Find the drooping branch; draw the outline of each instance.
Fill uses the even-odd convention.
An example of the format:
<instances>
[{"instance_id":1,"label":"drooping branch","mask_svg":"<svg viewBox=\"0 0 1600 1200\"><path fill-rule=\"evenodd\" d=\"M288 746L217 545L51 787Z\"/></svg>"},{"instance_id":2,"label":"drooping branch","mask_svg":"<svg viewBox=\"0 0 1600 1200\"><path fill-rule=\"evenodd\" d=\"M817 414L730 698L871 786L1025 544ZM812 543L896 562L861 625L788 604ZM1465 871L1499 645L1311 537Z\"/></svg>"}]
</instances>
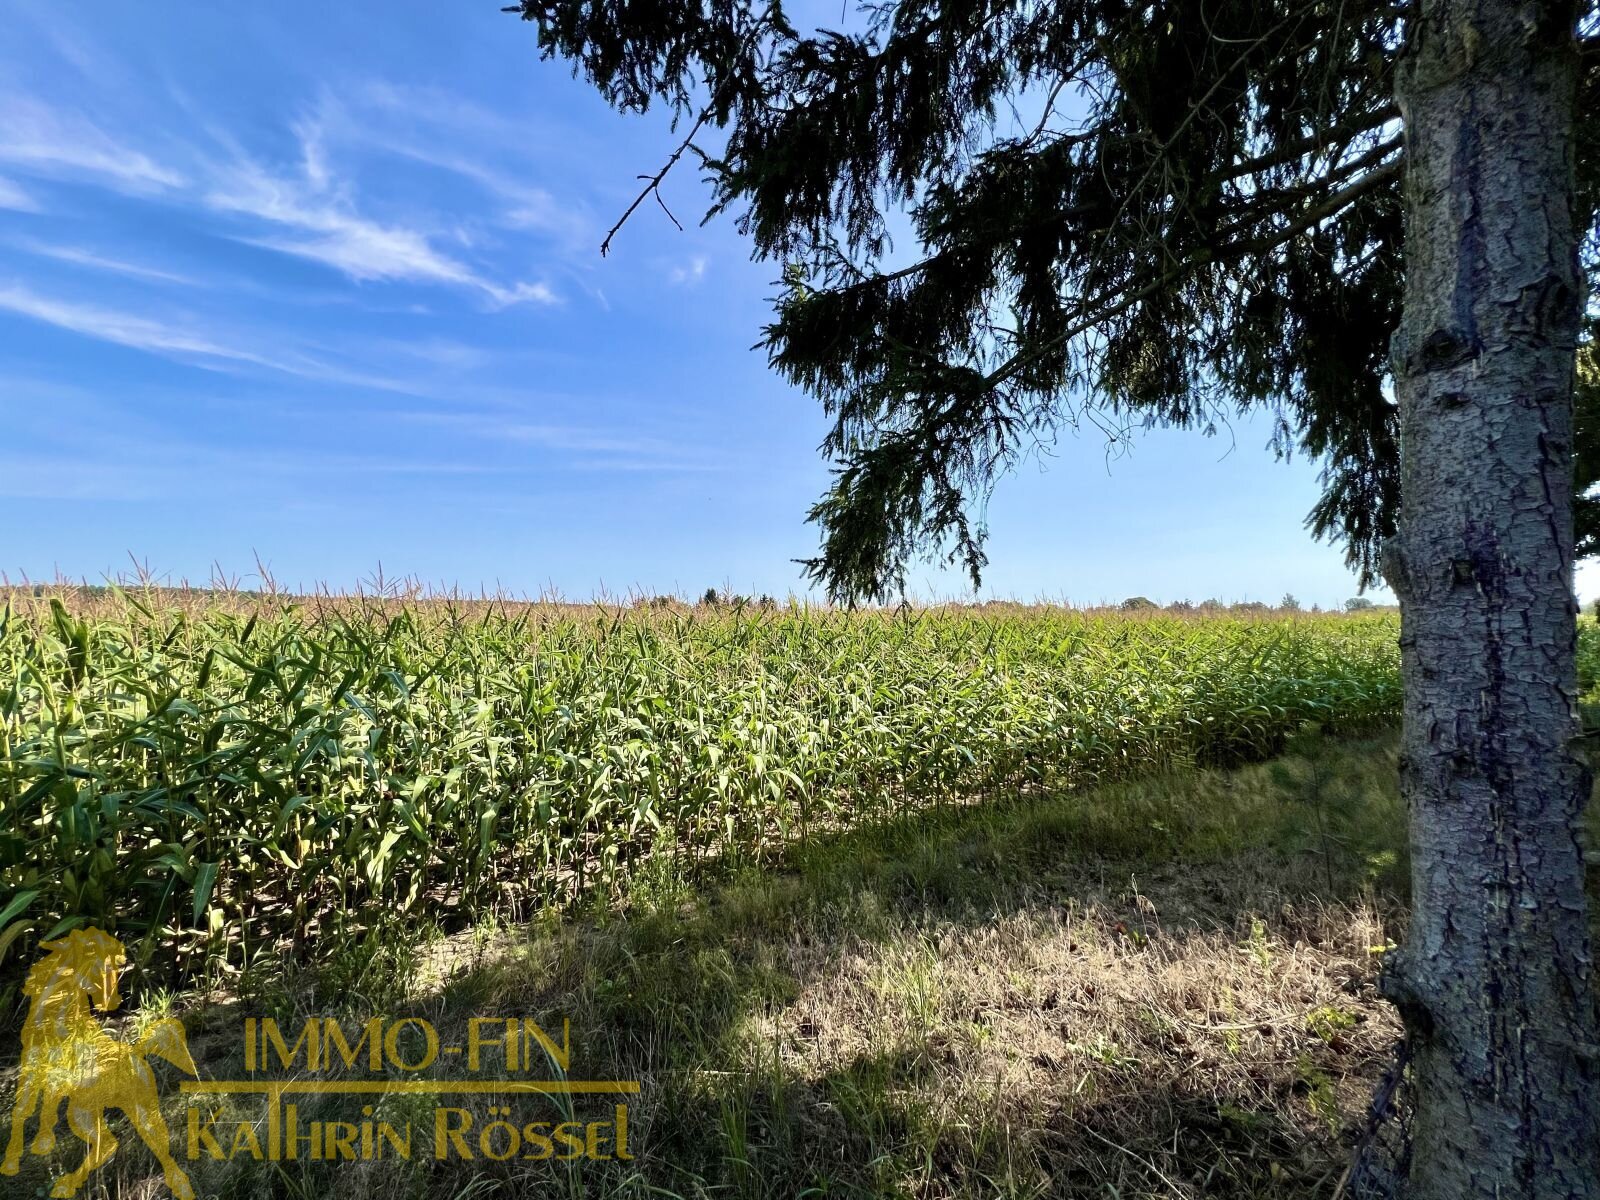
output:
<instances>
[{"instance_id":1,"label":"drooping branch","mask_svg":"<svg viewBox=\"0 0 1600 1200\"><path fill-rule=\"evenodd\" d=\"M1132 22L1121 0L899 0L869 9L859 30L799 32L775 6L752 0L663 0L644 7L525 2L547 53L561 53L621 108L638 109L659 97L694 127L606 235L606 248L711 127L727 131L724 147L704 162L714 189L712 213L734 209L759 258L783 263L784 287L764 341L774 367L818 396L835 422L827 444L848 472L818 511L829 556L848 555L852 582L870 582L873 553L908 553L928 531L982 536L958 515L1002 467L1019 432L1054 421L1058 398L1072 395L1073 415L1116 411L1118 420L1208 424L1220 407L1268 406L1310 455L1328 455L1328 508L1358 541L1380 534L1390 518L1387 482L1356 460L1394 452L1380 386L1398 296L1400 151L1389 75L1408 11L1386 0L1343 0L1331 9L1294 0L1169 0L1159 23ZM886 269L896 210L908 216L919 253ZM869 538L874 520L898 524L899 534ZM1018 129L1002 136L997 115L1009 107Z\"/></svg>"},{"instance_id":2,"label":"drooping branch","mask_svg":"<svg viewBox=\"0 0 1600 1200\"><path fill-rule=\"evenodd\" d=\"M998 366L981 380L983 388L991 390L1001 386L1037 357L1111 320L1156 293L1172 288L1196 267L1208 263L1233 262L1274 249L1337 213L1375 188L1400 178L1404 160L1396 158L1341 188L1282 227L1268 234L1234 240L1232 236L1251 226L1243 221L1219 232L1220 245L1202 247L1177 264L1143 278L1120 280L1089 299L1080 300L1074 307L1075 321L1047 343L1017 354Z\"/></svg>"}]
</instances>

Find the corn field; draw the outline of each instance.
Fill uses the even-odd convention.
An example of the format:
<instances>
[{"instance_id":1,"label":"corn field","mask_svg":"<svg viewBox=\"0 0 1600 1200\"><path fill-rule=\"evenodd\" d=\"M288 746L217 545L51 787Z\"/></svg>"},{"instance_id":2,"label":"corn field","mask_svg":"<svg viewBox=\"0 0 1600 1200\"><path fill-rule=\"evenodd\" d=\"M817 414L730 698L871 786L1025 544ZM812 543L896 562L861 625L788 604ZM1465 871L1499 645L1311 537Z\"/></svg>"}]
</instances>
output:
<instances>
[{"instance_id":1,"label":"corn field","mask_svg":"<svg viewBox=\"0 0 1600 1200\"><path fill-rule=\"evenodd\" d=\"M523 915L541 905L615 897L644 862L692 876L710 863L759 859L787 843L922 809L1038 789L1069 789L1128 773L1264 757L1309 721L1336 731L1395 720L1399 706L1397 620L1391 615L1178 618L1017 607L857 613L797 609L599 609L490 603L252 600L175 603L161 593L118 592L94 602L12 596L0 610L0 951L28 960L37 941L85 923L116 931L137 960L187 976L244 969L257 955L309 955L318 940L398 920L448 922L488 911Z\"/></svg>"}]
</instances>

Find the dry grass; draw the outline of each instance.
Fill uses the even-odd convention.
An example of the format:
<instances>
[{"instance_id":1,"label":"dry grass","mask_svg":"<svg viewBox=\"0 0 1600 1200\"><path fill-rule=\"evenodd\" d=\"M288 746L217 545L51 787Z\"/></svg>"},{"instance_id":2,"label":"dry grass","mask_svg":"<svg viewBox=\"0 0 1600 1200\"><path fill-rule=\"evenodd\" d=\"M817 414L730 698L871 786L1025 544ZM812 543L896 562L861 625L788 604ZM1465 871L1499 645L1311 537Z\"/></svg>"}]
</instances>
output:
<instances>
[{"instance_id":1,"label":"dry grass","mask_svg":"<svg viewBox=\"0 0 1600 1200\"><path fill-rule=\"evenodd\" d=\"M629 1164L434 1163L198 1164L194 1175L203 1195L312 1197L499 1196L1330 1196L1398 1029L1374 987L1381 951L1402 919L1403 823L1393 786L1393 744L1382 740L1340 745L1305 742L1286 760L1238 771L1179 774L1079 794L925 814L796 849L785 863L696 888L667 877L635 887L628 909L471 933L417 947L368 946L313 974L275 980L228 1004L182 999L203 1075L223 1078L236 1067L238 1019L244 1014L426 1015L449 1041L470 1015L517 1014L573 1022L573 1076L638 1078ZM142 1147L130 1138L85 1194L136 1198L165 1194ZM552 1118L551 1100L504 1098L521 1122ZM351 1120L351 1100L331 1097L302 1107L308 1115ZM413 1104L394 1098L380 1112L430 1122ZM577 1099L579 1118L604 1116L609 1100ZM47 1182L38 1159L22 1191Z\"/></svg>"}]
</instances>

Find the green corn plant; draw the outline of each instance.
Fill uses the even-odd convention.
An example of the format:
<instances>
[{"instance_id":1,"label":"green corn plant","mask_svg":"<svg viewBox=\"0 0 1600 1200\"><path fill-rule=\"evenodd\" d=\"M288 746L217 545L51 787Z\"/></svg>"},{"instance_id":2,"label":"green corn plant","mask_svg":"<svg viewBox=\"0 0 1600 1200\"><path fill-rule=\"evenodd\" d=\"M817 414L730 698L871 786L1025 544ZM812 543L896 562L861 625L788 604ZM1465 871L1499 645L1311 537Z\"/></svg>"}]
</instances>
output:
<instances>
[{"instance_id":1,"label":"green corn plant","mask_svg":"<svg viewBox=\"0 0 1600 1200\"><path fill-rule=\"evenodd\" d=\"M119 933L146 969L166 971L174 983L247 970L254 956L311 956L332 940L422 918L444 926L576 900L618 901L646 858L686 874L770 855L791 841L931 807L1041 789L1062 790L1183 764L1225 764L1270 756L1310 723L1337 734L1393 723L1399 712L1398 622L1392 614L1182 617L1019 607L847 613L815 608L695 611L343 598L233 597L148 590L92 599L0 597L0 974L17 968L41 938L90 922ZM1584 662L1600 661L1600 628L1582 626Z\"/></svg>"}]
</instances>

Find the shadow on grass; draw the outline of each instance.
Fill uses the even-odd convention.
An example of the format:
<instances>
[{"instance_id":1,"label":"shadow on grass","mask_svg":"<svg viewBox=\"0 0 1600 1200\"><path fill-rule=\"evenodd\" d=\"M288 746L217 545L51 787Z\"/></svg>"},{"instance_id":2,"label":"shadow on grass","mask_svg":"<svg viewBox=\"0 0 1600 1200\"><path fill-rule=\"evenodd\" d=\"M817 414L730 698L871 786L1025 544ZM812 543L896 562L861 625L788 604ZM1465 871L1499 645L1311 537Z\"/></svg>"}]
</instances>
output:
<instances>
[{"instance_id":1,"label":"shadow on grass","mask_svg":"<svg viewBox=\"0 0 1600 1200\"><path fill-rule=\"evenodd\" d=\"M1385 738L1345 743L1302 742L1274 764L1146 779L1080 793L933 810L794 846L778 863L698 887L664 873L635 889L624 911L491 930L414 949L391 943L355 947L319 974L252 993L242 1005L193 1016L191 1042L206 1077L238 1071L240 1015L414 1015L433 1021L444 1044L463 1044L471 1017L527 1015L552 1030L571 1020L573 1078L638 1080L641 1093L629 1100L631 1160L562 1164L433 1157L431 1098L385 1096L373 1117L414 1123L417 1145L410 1159L340 1163L195 1162L200 1193L220 1197L597 1196L887 1196L1328 1195L1394 1033L1393 1019L1372 988L1378 955L1402 913L1404 820L1394 790L1394 742ZM607 1118L613 1099L576 1099L567 1113L547 1097L475 1097L479 1124L492 1104L514 1110L513 1122ZM153 1163L130 1137L92 1185L116 1198L152 1195ZM351 1097L308 1097L302 1119L359 1121ZM226 1120L259 1121L260 1099L236 1102ZM45 1183L44 1160L31 1160L25 1183ZM181 1103L168 1116L177 1141L185 1119Z\"/></svg>"}]
</instances>

